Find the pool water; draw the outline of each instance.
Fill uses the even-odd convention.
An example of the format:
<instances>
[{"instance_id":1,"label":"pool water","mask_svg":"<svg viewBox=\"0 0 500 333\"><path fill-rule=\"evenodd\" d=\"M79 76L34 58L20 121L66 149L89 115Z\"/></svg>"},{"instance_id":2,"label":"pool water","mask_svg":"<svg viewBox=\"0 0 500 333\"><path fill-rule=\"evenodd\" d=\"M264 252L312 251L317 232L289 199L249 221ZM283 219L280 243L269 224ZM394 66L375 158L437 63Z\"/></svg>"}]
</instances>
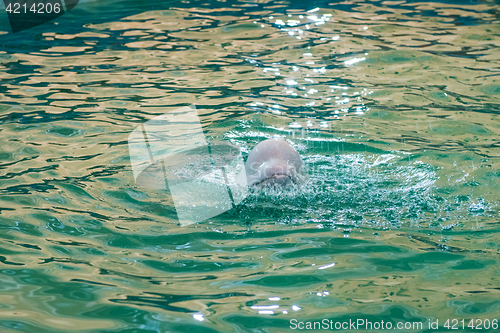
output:
<instances>
[{"instance_id":1,"label":"pool water","mask_svg":"<svg viewBox=\"0 0 500 333\"><path fill-rule=\"evenodd\" d=\"M500 178L500 9L494 1L424 2L402 1L185 1L158 2L128 1L81 1L72 11L49 23L13 35L5 17L0 23L0 158L0 332L287 332L299 329L298 323L364 321L423 324L407 331L448 331L446 320L474 320L475 329L459 326L463 331L494 331L493 320L500 320L499 216ZM129 160L128 136L136 127L158 115L195 104L207 140L223 141L240 147L244 158L257 143L269 137L283 137L296 147L307 166L308 180L303 187L285 191L251 191L242 203L220 215L198 223L180 226L170 192L137 187ZM439 328L428 326L438 320Z\"/></svg>"}]
</instances>

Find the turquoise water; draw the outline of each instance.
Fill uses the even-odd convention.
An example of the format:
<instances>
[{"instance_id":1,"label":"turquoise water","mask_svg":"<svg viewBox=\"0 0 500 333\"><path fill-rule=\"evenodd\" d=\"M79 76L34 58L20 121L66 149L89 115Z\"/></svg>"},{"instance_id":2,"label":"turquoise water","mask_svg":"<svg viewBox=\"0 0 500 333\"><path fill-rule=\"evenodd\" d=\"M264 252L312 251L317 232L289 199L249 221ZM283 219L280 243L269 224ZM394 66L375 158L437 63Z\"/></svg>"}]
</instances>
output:
<instances>
[{"instance_id":1,"label":"turquoise water","mask_svg":"<svg viewBox=\"0 0 500 333\"><path fill-rule=\"evenodd\" d=\"M500 36L499 7L492 1L434 2L389 1L353 2L186 1L161 3L120 1L103 3L87 1L53 22L12 35L4 18L0 23L0 124L0 332L290 332L298 322L335 322L364 321L423 324L407 331L444 332L446 320L472 320L484 331L493 331L492 321L500 320L499 217L500 174L499 167ZM224 141L240 147L244 157L260 141L277 135L290 141L303 156L310 179L303 188L284 192L252 192L240 205L214 218L180 227L170 192L140 188L135 184L129 157L128 136L136 127L159 114L195 104L207 139ZM438 320L438 329L428 326Z\"/></svg>"}]
</instances>

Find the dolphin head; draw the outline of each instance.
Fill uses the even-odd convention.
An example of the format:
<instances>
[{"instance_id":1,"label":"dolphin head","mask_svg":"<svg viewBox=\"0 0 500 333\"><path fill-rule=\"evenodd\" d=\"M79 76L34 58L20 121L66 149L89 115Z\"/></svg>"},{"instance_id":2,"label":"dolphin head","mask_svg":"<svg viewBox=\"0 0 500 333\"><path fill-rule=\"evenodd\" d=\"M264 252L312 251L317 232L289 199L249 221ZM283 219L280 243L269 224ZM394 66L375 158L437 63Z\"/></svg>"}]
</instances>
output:
<instances>
[{"instance_id":1,"label":"dolphin head","mask_svg":"<svg viewBox=\"0 0 500 333\"><path fill-rule=\"evenodd\" d=\"M303 163L302 159L296 150L287 142L281 139L268 139L255 146L249 155L245 165L248 186L271 186L286 187L294 184L298 185L302 183L305 179L303 171Z\"/></svg>"}]
</instances>

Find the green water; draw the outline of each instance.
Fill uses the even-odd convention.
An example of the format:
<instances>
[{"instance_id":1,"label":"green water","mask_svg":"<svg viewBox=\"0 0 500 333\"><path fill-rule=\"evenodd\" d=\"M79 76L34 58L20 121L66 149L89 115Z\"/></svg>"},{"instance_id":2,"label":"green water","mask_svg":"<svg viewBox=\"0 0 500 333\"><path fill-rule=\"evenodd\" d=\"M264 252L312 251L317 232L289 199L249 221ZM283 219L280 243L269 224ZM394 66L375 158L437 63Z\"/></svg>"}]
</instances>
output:
<instances>
[{"instance_id":1,"label":"green water","mask_svg":"<svg viewBox=\"0 0 500 333\"><path fill-rule=\"evenodd\" d=\"M445 320L466 320L458 331L495 331L489 323L500 319L499 218L500 173L499 112L500 31L499 8L493 1L463 1L458 4L402 1L290 2L251 1L109 2L85 1L55 21L13 35L4 16L0 24L0 73L0 332L291 332L297 322L350 321L392 322L394 328L364 331L405 331L394 327L398 323L423 323L410 332L446 332ZM241 147L244 157L260 140L277 135L292 142L304 159L310 179L303 188L281 193L252 192L240 205L216 217L189 226L180 226L169 192L139 188L135 183L130 163L127 137L137 126L158 115L195 103L207 139L225 141ZM466 328L472 318L477 328ZM428 327L438 319L439 328Z\"/></svg>"}]
</instances>

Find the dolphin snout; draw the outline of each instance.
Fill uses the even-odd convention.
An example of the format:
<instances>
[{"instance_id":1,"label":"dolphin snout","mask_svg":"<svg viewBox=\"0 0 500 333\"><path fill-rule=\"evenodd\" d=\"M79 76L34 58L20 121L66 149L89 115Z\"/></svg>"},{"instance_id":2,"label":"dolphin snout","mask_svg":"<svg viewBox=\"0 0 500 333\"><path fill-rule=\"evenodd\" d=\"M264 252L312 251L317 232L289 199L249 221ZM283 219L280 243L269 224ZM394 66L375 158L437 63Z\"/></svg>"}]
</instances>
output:
<instances>
[{"instance_id":1,"label":"dolphin snout","mask_svg":"<svg viewBox=\"0 0 500 333\"><path fill-rule=\"evenodd\" d=\"M250 185L287 185L295 182L296 178L296 172L293 166L283 162L271 163L265 163L254 168L254 172L248 176Z\"/></svg>"}]
</instances>

